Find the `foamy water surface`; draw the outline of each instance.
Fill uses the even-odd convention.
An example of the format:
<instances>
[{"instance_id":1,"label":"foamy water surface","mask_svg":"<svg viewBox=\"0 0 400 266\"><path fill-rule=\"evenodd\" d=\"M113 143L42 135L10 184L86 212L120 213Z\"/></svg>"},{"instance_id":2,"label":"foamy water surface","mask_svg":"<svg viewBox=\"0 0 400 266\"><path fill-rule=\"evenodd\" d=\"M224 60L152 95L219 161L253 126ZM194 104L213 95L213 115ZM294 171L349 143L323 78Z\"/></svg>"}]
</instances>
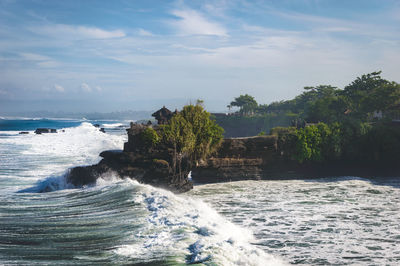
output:
<instances>
[{"instance_id":1,"label":"foamy water surface","mask_svg":"<svg viewBox=\"0 0 400 266\"><path fill-rule=\"evenodd\" d=\"M108 149L121 149L126 138L124 131L113 130L111 134L102 133L88 122L56 134L20 135L13 131L1 131L0 141L0 264L67 264L90 265L115 264L175 265L193 263L208 265L283 265L291 263L300 264L352 264L397 265L400 260L400 254L396 246L400 245L399 208L400 204L399 181L392 179L378 182L356 178L344 178L300 181L251 181L197 186L193 191L180 195L175 195L167 191L140 184L133 180L119 180L112 172L102 176L94 186L77 188L65 183L64 175L69 167L96 163L100 160L98 153ZM106 126L111 129L121 128L119 123L111 123ZM53 191L46 193L36 193L44 188Z\"/></svg>"}]
</instances>

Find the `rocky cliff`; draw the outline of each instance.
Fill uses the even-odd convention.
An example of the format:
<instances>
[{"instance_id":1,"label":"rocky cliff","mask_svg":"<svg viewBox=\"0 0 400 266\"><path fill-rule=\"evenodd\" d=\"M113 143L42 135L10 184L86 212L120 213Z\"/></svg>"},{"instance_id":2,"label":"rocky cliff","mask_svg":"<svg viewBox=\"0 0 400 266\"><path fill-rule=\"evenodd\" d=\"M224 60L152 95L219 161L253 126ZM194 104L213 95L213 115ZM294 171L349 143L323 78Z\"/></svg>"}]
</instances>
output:
<instances>
[{"instance_id":1,"label":"rocky cliff","mask_svg":"<svg viewBox=\"0 0 400 266\"><path fill-rule=\"evenodd\" d=\"M196 183L208 183L244 180L283 179L312 178L334 176L356 176L363 177L386 176L400 176L400 168L380 163L373 164L360 162L334 161L319 163L299 163L283 155L283 151L280 149L277 136L269 135L264 136L224 139L219 149L211 158L201 161L197 165L192 167L192 180ZM140 182L167 189L177 193L185 192L193 188L193 183L188 177L189 172L185 172L183 176L177 176L172 173L170 161L172 150L167 147L158 145L157 148L148 148L140 137L141 133L149 126L132 124L128 131L128 141L124 146L124 150L114 151L104 151L100 155L103 159L96 165L72 168L68 176L68 182L78 186L94 183L98 177L109 171L115 172L122 178L133 178Z\"/></svg>"},{"instance_id":2,"label":"rocky cliff","mask_svg":"<svg viewBox=\"0 0 400 266\"><path fill-rule=\"evenodd\" d=\"M140 137L142 132L150 126L131 123L131 127L127 129L128 139L124 146L124 150L103 151L100 155L103 159L98 164L89 166L78 167L71 169L66 180L76 186L80 186L95 183L96 179L107 172L111 171L117 174L122 178L131 178L143 183L164 188L177 193L185 192L193 188L193 184L187 177L189 172L186 173L184 178L174 175L171 170L169 159L171 151L166 147L148 148Z\"/></svg>"}]
</instances>

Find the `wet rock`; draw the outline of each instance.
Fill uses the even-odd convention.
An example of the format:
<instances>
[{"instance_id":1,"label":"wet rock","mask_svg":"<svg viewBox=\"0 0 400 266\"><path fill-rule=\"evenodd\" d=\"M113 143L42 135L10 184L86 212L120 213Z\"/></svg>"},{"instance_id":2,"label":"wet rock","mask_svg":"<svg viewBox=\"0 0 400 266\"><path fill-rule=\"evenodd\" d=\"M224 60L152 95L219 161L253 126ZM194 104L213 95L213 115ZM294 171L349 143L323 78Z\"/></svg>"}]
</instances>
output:
<instances>
[{"instance_id":1,"label":"wet rock","mask_svg":"<svg viewBox=\"0 0 400 266\"><path fill-rule=\"evenodd\" d=\"M33 132L37 134L50 133L57 133L57 130L56 129L44 128L38 128Z\"/></svg>"}]
</instances>

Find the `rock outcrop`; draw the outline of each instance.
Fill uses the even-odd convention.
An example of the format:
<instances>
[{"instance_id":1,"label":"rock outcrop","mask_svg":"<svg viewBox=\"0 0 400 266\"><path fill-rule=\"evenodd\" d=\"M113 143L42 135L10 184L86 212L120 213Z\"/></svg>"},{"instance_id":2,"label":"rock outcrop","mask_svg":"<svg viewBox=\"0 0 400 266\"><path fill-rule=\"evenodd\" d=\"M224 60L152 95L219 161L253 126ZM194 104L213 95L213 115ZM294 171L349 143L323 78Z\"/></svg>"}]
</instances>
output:
<instances>
[{"instance_id":1,"label":"rock outcrop","mask_svg":"<svg viewBox=\"0 0 400 266\"><path fill-rule=\"evenodd\" d=\"M80 186L92 184L96 182L97 178L111 171L117 174L122 178L131 178L143 183L167 189L176 193L180 193L185 192L193 188L193 183L187 177L189 172L185 173L184 178L174 175L169 166L168 158L170 158L171 151L164 147L159 147L159 149L147 149L140 137L142 132L149 126L131 123L130 129L127 129L128 137L128 141L124 145L124 150L103 151L100 155L103 159L98 164L89 166L78 167L71 169L67 177L68 182L76 186Z\"/></svg>"},{"instance_id":2,"label":"rock outcrop","mask_svg":"<svg viewBox=\"0 0 400 266\"><path fill-rule=\"evenodd\" d=\"M57 130L56 129L46 128L38 128L33 132L37 134L48 133L57 133Z\"/></svg>"},{"instance_id":3,"label":"rock outcrop","mask_svg":"<svg viewBox=\"0 0 400 266\"><path fill-rule=\"evenodd\" d=\"M277 136L271 135L254 137L236 138L224 139L220 148L216 154L207 160L203 161L192 170L192 178L195 183L208 183L225 182L243 180L305 179L310 178L319 178L341 176L355 176L368 178L398 176L400 175L400 170L399 166L379 161L372 162L368 161L357 161L337 160L321 162L306 162L300 163L294 160L290 159L290 155L284 154L283 147L279 147L279 144L284 146L284 143L279 143Z\"/></svg>"},{"instance_id":4,"label":"rock outcrop","mask_svg":"<svg viewBox=\"0 0 400 266\"><path fill-rule=\"evenodd\" d=\"M241 180L259 180L268 176L276 164L281 163L282 159L278 150L276 136L255 136L257 137L235 138L224 139L219 149L215 155L207 160L201 162L192 172L193 181L204 183L205 182L219 182Z\"/></svg>"},{"instance_id":5,"label":"rock outcrop","mask_svg":"<svg viewBox=\"0 0 400 266\"><path fill-rule=\"evenodd\" d=\"M313 178L335 176L357 176L362 177L385 176L400 176L400 168L381 164L360 163L345 161L333 161L321 163L312 162L306 163L299 163L289 158L279 146L278 136L271 135L253 137L224 139L218 151L209 159L201 161L197 165L192 167L192 180L196 183L211 183L244 180ZM117 173L122 178L133 178L142 183L164 188L177 193L185 192L193 188L193 183L188 178L188 171L179 176L173 173L170 160L173 151L169 148L160 144L156 148L143 145L142 133L151 125L132 124L128 130L128 141L124 146L124 150L112 151L104 151L100 155L103 159L96 165L72 168L68 176L68 182L78 186L88 185L94 183L98 177L110 171Z\"/></svg>"}]
</instances>

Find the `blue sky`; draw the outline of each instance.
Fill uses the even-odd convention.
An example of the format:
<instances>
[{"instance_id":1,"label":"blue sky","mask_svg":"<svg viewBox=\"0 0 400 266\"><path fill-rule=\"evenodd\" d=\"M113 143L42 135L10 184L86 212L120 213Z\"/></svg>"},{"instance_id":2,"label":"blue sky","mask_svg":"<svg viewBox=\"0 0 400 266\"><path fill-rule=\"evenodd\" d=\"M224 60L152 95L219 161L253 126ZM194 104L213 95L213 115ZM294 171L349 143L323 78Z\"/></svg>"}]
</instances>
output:
<instances>
[{"instance_id":1,"label":"blue sky","mask_svg":"<svg viewBox=\"0 0 400 266\"><path fill-rule=\"evenodd\" d=\"M400 82L400 1L388 0L343 0L199 1L49 1L32 0L27 1L0 0L0 112L36 110L71 111L82 112L86 111L153 110L164 104L172 109L200 98L204 100L207 108L212 111L223 111L234 97L246 93L253 95L261 103L269 103L276 100L289 99L302 92L302 87L325 84L343 87L360 75L382 69L384 78Z\"/></svg>"}]
</instances>

